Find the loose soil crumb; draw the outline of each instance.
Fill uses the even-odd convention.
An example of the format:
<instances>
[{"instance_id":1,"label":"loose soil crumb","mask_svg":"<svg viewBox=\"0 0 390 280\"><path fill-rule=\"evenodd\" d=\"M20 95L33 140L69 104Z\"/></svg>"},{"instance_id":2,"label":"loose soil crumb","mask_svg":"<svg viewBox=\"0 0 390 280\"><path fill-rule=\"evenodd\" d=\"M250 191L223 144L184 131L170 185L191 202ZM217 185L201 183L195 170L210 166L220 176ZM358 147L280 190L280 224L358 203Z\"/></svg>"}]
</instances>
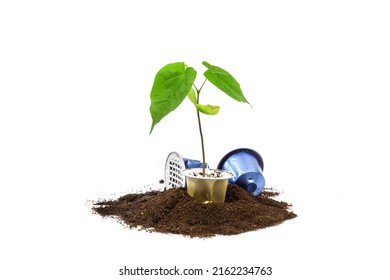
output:
<instances>
[{"instance_id":1,"label":"loose soil crumb","mask_svg":"<svg viewBox=\"0 0 390 280\"><path fill-rule=\"evenodd\" d=\"M288 209L292 206L285 202L272 199L280 193L272 190L263 191L261 195L256 197L251 195L237 185L229 185L227 190L225 203L217 203L203 204L196 201L188 195L186 189L178 188L161 191L154 191L138 194L128 194L115 200L102 201L94 203L92 210L104 217L114 217L131 228L140 228L149 231L184 235L192 237L210 237L216 235L233 235L264 228L276 225L298 216Z\"/></svg>"}]
</instances>

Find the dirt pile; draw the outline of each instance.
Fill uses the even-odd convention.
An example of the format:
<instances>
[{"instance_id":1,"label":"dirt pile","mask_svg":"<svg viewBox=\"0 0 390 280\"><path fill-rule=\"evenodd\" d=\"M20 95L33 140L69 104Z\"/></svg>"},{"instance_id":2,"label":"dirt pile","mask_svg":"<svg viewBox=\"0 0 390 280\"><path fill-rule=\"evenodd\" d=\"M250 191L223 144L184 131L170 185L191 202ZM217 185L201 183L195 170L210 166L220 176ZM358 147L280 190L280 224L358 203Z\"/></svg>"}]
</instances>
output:
<instances>
[{"instance_id":1,"label":"dirt pile","mask_svg":"<svg viewBox=\"0 0 390 280\"><path fill-rule=\"evenodd\" d=\"M260 196L254 197L235 184L228 186L225 203L219 203L201 204L188 195L184 188L170 189L163 191L155 191L139 194L128 194L115 200L95 202L92 210L104 217L114 217L132 228L139 228L159 232L185 235L193 237L208 237L216 235L232 235L255 230L279 224L297 216L289 210L290 204L272 199L280 193L270 190L263 191Z\"/></svg>"}]
</instances>

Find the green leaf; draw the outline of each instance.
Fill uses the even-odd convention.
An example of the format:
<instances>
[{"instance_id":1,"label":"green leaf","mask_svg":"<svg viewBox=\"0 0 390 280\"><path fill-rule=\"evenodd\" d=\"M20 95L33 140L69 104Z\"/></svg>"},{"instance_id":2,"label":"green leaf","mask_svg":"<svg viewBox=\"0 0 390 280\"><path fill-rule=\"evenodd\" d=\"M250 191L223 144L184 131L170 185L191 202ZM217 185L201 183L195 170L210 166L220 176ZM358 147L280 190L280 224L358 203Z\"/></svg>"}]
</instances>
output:
<instances>
[{"instance_id":1,"label":"green leaf","mask_svg":"<svg viewBox=\"0 0 390 280\"><path fill-rule=\"evenodd\" d=\"M194 89L192 87L191 89L187 96L194 105L196 106L197 102L197 101Z\"/></svg>"},{"instance_id":2,"label":"green leaf","mask_svg":"<svg viewBox=\"0 0 390 280\"><path fill-rule=\"evenodd\" d=\"M152 119L152 124L150 133L152 133L154 126L162 120L167 115L178 107L188 94L196 77L197 72L192 67L188 67L182 62L178 62L169 64L160 69L156 75L150 96L151 102L150 111Z\"/></svg>"},{"instance_id":3,"label":"green leaf","mask_svg":"<svg viewBox=\"0 0 390 280\"><path fill-rule=\"evenodd\" d=\"M206 105L197 104L195 105L199 112L209 115L214 115L218 114L220 107L218 106L210 105L208 104Z\"/></svg>"},{"instance_id":4,"label":"green leaf","mask_svg":"<svg viewBox=\"0 0 390 280\"><path fill-rule=\"evenodd\" d=\"M219 106L209 105L210 104L205 105L197 104L197 101L195 92L192 88L188 94L187 96L190 100L196 107L199 112L209 115L214 115L218 114L220 108Z\"/></svg>"},{"instance_id":5,"label":"green leaf","mask_svg":"<svg viewBox=\"0 0 390 280\"><path fill-rule=\"evenodd\" d=\"M232 75L225 70L217 66L212 65L204 61L201 63L209 69L204 72L204 75L208 81L209 81L218 88L225 93L234 99L240 102L244 102L250 104L244 96L241 90L240 85Z\"/></svg>"}]
</instances>

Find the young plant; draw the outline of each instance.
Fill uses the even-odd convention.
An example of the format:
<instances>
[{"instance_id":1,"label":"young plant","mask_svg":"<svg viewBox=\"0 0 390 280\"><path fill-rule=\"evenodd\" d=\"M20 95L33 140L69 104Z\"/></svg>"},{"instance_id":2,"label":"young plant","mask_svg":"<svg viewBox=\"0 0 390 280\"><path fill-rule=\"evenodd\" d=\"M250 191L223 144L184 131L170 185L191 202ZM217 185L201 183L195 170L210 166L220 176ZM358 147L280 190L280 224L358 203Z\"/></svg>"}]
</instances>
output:
<instances>
[{"instance_id":1,"label":"young plant","mask_svg":"<svg viewBox=\"0 0 390 280\"><path fill-rule=\"evenodd\" d=\"M202 175L205 176L205 152L204 141L201 123L200 114L214 115L218 114L220 107L218 106L206 104L207 105L200 104L200 94L207 80L223 92L235 100L240 102L249 103L241 91L240 85L233 76L223 69L217 66L211 65L205 61L202 63L207 69L203 74L205 79L199 88L194 84L197 74L195 69L187 66L184 62L179 62L168 64L159 70L156 75L150 96L151 100L150 112L152 119L151 134L156 124L160 122L163 118L178 107L187 96L196 108L198 124L202 150L202 156L203 170Z\"/></svg>"}]
</instances>

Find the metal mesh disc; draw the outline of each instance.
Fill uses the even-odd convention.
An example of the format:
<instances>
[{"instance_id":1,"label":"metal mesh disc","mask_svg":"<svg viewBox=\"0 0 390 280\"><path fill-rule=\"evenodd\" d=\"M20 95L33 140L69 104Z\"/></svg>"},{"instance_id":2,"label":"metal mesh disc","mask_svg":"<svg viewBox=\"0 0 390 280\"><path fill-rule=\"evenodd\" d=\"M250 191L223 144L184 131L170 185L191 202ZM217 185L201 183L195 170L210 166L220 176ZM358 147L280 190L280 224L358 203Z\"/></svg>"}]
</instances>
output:
<instances>
[{"instance_id":1,"label":"metal mesh disc","mask_svg":"<svg viewBox=\"0 0 390 280\"><path fill-rule=\"evenodd\" d=\"M175 188L184 187L185 185L185 178L183 174L182 176L182 170L186 169L185 168L185 164L183 158L176 152L171 152L168 156L166 161L165 168L165 176L166 188Z\"/></svg>"}]
</instances>

